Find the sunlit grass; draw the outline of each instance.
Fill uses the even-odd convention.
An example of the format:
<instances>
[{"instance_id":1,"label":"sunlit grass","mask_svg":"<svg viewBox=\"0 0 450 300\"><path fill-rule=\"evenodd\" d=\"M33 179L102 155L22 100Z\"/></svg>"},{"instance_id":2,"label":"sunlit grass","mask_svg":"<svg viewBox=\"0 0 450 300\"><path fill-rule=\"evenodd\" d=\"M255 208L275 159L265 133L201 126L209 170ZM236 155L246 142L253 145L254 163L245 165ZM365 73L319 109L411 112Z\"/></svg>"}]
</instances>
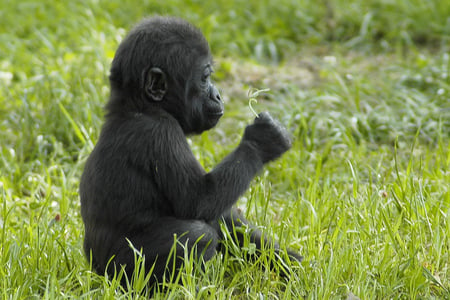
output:
<instances>
[{"instance_id":1,"label":"sunlit grass","mask_svg":"<svg viewBox=\"0 0 450 300\"><path fill-rule=\"evenodd\" d=\"M363 299L408 298L450 298L450 89L449 26L450 2L418 0L387 1L235 1L183 2L172 0L127 2L109 1L4 1L0 5L0 114L0 293L4 299L40 298L131 299L149 296L144 273L129 282L134 292L126 292L120 285L121 273L112 278L94 274L82 252L83 226L79 211L78 185L84 162L96 142L102 123L103 106L109 94L107 77L110 62L118 43L129 27L143 16L155 13L171 14L185 17L203 29L216 56L216 81L226 102L226 113L216 129L189 140L195 155L208 171L239 143L244 127L255 118L248 106L248 92L251 88L272 90L266 95L261 95L253 106L257 112L268 110L289 128L294 140L292 149L279 160L268 165L237 204L252 222L280 241L281 247L296 250L306 258L301 265L293 265L288 279L283 279L268 267L275 256L269 249L253 264L242 258L253 246L247 243L241 250L229 240L227 250L199 268L190 259L175 281L164 286L165 292L155 294L154 298L243 299L313 299L344 298L351 293Z\"/></svg>"}]
</instances>

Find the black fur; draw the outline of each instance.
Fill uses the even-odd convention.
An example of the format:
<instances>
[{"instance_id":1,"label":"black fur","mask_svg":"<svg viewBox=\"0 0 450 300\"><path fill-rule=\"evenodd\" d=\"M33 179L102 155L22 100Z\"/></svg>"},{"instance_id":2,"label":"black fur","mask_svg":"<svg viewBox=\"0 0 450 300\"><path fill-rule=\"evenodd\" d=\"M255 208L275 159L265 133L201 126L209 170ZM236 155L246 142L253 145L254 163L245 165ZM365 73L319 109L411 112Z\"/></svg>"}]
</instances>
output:
<instances>
[{"instance_id":1,"label":"black fur","mask_svg":"<svg viewBox=\"0 0 450 300\"><path fill-rule=\"evenodd\" d=\"M206 261L215 254L221 237L219 221L223 220L230 229L234 225L238 226L247 221L232 206L247 189L251 180L264 164L277 158L290 148L291 142L286 131L267 113L262 113L246 129L240 145L210 172L206 172L195 158L186 140L188 134L199 133L214 127L223 113L223 104L219 94L209 78L211 71L211 57L208 44L200 31L183 20L173 18L155 17L141 21L128 35L119 47L112 63L110 79L111 87L111 97L106 107L107 111L105 123L98 141L86 164L80 185L81 211L85 227L84 251L91 258L95 270L102 274L113 256L112 266L126 265L126 271L129 276L134 268L134 256L127 240L144 253L148 269L155 263L153 282L160 281L165 271L166 261L172 247L175 235L190 248L197 241L197 251ZM261 232L254 230L252 240L261 248ZM294 259L301 260L300 256L290 253ZM178 258L175 264L180 265L182 261ZM113 266L106 271L114 272Z\"/></svg>"}]
</instances>

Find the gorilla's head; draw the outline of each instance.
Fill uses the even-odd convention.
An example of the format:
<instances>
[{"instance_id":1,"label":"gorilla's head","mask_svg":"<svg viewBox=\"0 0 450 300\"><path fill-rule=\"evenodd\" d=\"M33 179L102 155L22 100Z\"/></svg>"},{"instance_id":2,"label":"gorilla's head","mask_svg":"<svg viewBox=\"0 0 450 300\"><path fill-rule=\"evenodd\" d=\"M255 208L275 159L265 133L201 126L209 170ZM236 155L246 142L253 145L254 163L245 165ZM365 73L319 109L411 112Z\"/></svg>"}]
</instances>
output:
<instances>
[{"instance_id":1,"label":"gorilla's head","mask_svg":"<svg viewBox=\"0 0 450 300\"><path fill-rule=\"evenodd\" d=\"M220 95L210 78L213 71L212 58L208 44L201 31L185 21L177 18L165 17L155 17L141 21L125 38L120 45L113 60L110 74L111 92L111 99L107 106L109 113L144 112L157 107L163 109L176 119L186 134L199 133L214 127L223 114L224 108Z\"/></svg>"}]
</instances>

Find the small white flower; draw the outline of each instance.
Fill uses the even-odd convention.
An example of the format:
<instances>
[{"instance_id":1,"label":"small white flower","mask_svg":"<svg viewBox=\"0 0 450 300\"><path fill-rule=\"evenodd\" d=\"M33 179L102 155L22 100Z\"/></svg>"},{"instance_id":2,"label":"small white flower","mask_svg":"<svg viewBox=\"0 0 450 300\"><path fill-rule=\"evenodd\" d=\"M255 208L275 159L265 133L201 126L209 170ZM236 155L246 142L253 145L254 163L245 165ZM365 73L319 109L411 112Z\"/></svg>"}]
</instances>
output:
<instances>
[{"instance_id":1,"label":"small white flower","mask_svg":"<svg viewBox=\"0 0 450 300\"><path fill-rule=\"evenodd\" d=\"M334 56L326 56L322 59L324 59L324 63L325 62L331 65L331 66L335 66L337 63L337 58Z\"/></svg>"}]
</instances>

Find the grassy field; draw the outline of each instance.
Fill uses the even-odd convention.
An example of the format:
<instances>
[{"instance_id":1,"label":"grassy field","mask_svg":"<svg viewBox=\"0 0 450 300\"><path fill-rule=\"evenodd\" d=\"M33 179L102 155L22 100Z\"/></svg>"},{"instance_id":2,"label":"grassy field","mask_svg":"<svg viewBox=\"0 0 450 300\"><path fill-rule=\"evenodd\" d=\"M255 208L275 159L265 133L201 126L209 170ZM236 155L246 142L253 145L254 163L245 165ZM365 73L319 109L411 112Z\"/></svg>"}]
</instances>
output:
<instances>
[{"instance_id":1,"label":"grassy field","mask_svg":"<svg viewBox=\"0 0 450 300\"><path fill-rule=\"evenodd\" d=\"M176 282L168 285L165 293L155 294L154 298L205 299L350 299L354 296L364 299L450 299L450 2L446 0L335 0L315 0L121 1L117 0L31 1L3 0L0 4L0 292L2 299L68 298L81 299L133 299L147 296L144 276L134 281L132 293L120 288L117 278L106 278L93 273L82 252L83 224L81 220L78 192L79 179L86 159L96 142L103 120L103 107L109 95L108 76L110 62L118 44L130 27L145 15L162 14L181 16L201 28L209 40L216 59L215 80L226 102L226 113L216 129L191 139L193 152L208 171L238 144L244 128L253 118L246 95L250 88L271 88L254 106L257 111L269 111L286 125L294 137L294 147L279 160L267 166L238 203L250 220L278 239L283 247L295 249L306 257L302 265L293 265L289 279L284 279L265 268L273 254L269 252L253 265L240 259L251 246L239 250L230 245L229 252L208 262L205 269L192 271L192 264L187 263Z\"/></svg>"}]
</instances>

